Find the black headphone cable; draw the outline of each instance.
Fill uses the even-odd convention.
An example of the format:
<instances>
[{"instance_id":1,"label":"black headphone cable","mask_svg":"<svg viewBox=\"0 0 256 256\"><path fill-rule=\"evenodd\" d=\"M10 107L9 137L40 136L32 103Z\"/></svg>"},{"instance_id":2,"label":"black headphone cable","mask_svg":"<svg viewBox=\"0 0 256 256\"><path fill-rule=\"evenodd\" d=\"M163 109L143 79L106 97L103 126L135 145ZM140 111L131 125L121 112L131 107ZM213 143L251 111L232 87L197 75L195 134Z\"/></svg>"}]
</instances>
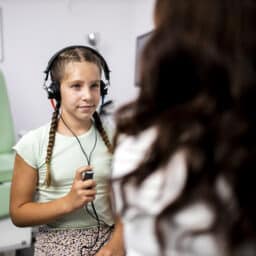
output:
<instances>
[{"instance_id":1,"label":"black headphone cable","mask_svg":"<svg viewBox=\"0 0 256 256\"><path fill-rule=\"evenodd\" d=\"M84 247L86 249L90 249L94 248L97 243L99 239L99 236L101 223L104 225L108 226L109 228L103 235L103 236L110 232L113 228L113 226L109 226L106 222L100 219L95 208L94 203L92 200L91 205L94 215L92 214L88 208L88 207L87 203L84 207L85 207L87 212L92 218L96 219L97 223L97 235L95 240L93 244L89 246L85 245L80 249L80 254L82 255ZM60 117L60 118L65 126L70 131L77 141L79 145L81 150L87 161L87 164L90 165L92 153L93 153L96 147L97 141L97 133L95 129L95 139L94 144L90 152L89 157L87 155L79 139L75 133L73 131L67 124L63 118L61 114ZM100 247L106 242L104 241Z\"/></svg>"}]
</instances>

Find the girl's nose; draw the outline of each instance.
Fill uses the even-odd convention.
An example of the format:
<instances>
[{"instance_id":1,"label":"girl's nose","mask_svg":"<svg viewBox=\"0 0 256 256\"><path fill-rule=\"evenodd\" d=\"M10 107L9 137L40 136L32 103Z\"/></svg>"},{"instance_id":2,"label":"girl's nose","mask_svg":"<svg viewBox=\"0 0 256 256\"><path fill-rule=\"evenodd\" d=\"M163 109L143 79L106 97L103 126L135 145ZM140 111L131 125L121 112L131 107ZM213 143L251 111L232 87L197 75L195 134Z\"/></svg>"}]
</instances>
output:
<instances>
[{"instance_id":1,"label":"girl's nose","mask_svg":"<svg viewBox=\"0 0 256 256\"><path fill-rule=\"evenodd\" d=\"M90 92L90 87L89 89L86 85L81 92L82 94L82 99L85 100L91 99L92 95L91 90Z\"/></svg>"}]
</instances>

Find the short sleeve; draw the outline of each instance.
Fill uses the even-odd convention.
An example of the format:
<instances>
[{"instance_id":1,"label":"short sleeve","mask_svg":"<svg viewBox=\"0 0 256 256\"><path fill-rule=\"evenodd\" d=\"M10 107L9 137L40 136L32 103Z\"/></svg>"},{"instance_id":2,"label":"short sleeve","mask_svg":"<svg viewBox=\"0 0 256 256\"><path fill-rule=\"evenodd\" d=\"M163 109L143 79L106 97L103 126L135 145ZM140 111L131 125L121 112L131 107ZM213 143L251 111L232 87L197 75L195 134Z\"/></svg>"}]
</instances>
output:
<instances>
[{"instance_id":1,"label":"short sleeve","mask_svg":"<svg viewBox=\"0 0 256 256\"><path fill-rule=\"evenodd\" d=\"M37 155L39 148L38 150L39 145L36 135L35 131L31 131L29 132L23 136L13 148L18 155L22 157L22 158L27 164L36 169L38 168L38 159Z\"/></svg>"}]
</instances>

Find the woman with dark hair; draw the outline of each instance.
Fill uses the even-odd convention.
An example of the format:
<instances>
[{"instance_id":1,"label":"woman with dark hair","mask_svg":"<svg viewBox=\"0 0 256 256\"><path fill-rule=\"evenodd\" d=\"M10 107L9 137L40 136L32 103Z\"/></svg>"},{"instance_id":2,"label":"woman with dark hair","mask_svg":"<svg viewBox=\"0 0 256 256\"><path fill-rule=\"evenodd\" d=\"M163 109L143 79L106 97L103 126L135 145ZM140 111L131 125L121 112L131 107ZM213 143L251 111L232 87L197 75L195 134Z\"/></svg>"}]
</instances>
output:
<instances>
[{"instance_id":1,"label":"woman with dark hair","mask_svg":"<svg viewBox=\"0 0 256 256\"><path fill-rule=\"evenodd\" d=\"M256 193L255 181L256 177L256 113L256 63L255 59L256 43L255 29L256 19L256 2L251 0L157 0L155 6L155 29L143 52L141 68L140 92L136 100L120 108L117 114L117 129L113 169L113 185L116 197L117 209L124 223L124 237L128 255L195 255L199 256L246 255L256 255L256 210L251 196Z\"/></svg>"}]
</instances>

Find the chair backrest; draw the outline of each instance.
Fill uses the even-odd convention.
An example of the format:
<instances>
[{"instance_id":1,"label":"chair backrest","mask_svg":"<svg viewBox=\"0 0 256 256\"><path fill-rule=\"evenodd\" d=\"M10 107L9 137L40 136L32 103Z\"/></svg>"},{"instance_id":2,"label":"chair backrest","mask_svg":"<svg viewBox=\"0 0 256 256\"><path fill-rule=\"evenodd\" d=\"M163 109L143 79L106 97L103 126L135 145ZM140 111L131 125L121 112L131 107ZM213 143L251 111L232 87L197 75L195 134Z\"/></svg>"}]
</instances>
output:
<instances>
[{"instance_id":1,"label":"chair backrest","mask_svg":"<svg viewBox=\"0 0 256 256\"><path fill-rule=\"evenodd\" d=\"M5 80L2 72L0 70L0 153L3 153L10 152L15 142L14 128L13 124L12 115L9 102L6 86Z\"/></svg>"}]
</instances>

